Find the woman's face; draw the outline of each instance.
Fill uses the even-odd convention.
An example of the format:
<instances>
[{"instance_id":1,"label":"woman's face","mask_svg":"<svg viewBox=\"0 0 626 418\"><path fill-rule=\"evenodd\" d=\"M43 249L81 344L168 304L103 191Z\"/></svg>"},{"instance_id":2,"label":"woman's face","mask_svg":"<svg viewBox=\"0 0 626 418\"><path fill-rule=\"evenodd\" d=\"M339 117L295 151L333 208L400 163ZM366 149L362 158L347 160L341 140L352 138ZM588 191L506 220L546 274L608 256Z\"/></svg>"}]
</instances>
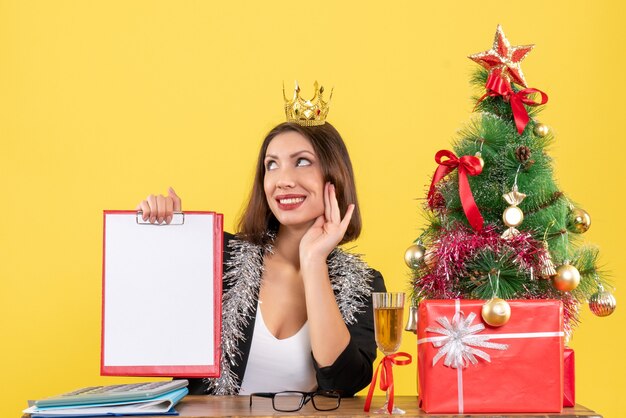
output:
<instances>
[{"instance_id":1,"label":"woman's face","mask_svg":"<svg viewBox=\"0 0 626 418\"><path fill-rule=\"evenodd\" d=\"M324 214L324 180L320 163L309 140L297 132L290 131L278 135L272 139L268 146L264 161L265 168L264 185L265 194L270 209L281 225L290 226L296 226L310 224L318 217Z\"/></svg>"}]
</instances>

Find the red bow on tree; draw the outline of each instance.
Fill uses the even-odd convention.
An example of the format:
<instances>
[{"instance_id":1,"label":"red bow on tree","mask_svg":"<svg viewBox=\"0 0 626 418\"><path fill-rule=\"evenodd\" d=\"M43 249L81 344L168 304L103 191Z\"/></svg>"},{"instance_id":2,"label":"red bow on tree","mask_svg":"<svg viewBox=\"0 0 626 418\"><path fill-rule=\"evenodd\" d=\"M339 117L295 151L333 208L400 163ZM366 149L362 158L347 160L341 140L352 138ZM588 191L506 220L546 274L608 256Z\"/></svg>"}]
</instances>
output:
<instances>
[{"instance_id":1,"label":"red bow on tree","mask_svg":"<svg viewBox=\"0 0 626 418\"><path fill-rule=\"evenodd\" d=\"M510 103L517 130L521 136L530 119L527 111L524 105L535 106L546 104L548 100L547 94L537 89L532 88L528 88L515 92L512 88L510 82L498 72L491 71L487 80L486 87L487 93L480 98L477 105L487 97L501 96ZM536 102L528 96L534 93L539 93L541 96L541 102Z\"/></svg>"},{"instance_id":2,"label":"red bow on tree","mask_svg":"<svg viewBox=\"0 0 626 418\"><path fill-rule=\"evenodd\" d=\"M435 186L440 180L455 169L458 168L459 186L459 193L463 209L469 222L473 229L479 231L483 228L484 220L475 202L468 180L467 175L475 176L482 172L482 167L478 158L474 156L464 156L459 159L452 151L446 150L439 150L435 156L435 160L439 165L433 177L428 195L428 203L431 208L434 208ZM447 160L442 159L447 156Z\"/></svg>"}]
</instances>

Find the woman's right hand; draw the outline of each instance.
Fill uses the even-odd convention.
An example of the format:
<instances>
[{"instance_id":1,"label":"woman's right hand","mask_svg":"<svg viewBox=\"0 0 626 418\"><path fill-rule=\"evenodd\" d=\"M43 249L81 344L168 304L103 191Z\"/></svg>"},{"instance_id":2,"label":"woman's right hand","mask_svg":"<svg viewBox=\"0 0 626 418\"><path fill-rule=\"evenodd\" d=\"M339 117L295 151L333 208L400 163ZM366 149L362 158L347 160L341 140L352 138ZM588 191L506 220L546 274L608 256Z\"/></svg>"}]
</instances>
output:
<instances>
[{"instance_id":1,"label":"woman's right hand","mask_svg":"<svg viewBox=\"0 0 626 418\"><path fill-rule=\"evenodd\" d=\"M147 199L140 202L136 209L142 211L142 219L145 221L149 220L150 223L156 223L160 224L164 223L169 224L172 220L174 212L180 212L182 209L181 200L170 186L167 196L160 195L156 196L152 194L147 197Z\"/></svg>"}]
</instances>

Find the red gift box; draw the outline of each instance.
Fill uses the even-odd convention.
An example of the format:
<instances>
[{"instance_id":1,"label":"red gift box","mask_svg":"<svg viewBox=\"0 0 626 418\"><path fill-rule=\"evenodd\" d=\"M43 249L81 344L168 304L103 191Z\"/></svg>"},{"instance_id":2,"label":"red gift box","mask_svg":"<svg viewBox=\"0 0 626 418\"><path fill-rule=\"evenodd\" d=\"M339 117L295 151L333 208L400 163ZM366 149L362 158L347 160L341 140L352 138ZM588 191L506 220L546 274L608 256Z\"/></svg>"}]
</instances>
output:
<instances>
[{"instance_id":1,"label":"red gift box","mask_svg":"<svg viewBox=\"0 0 626 418\"><path fill-rule=\"evenodd\" d=\"M571 407L575 406L575 358L573 349L569 348L565 348L564 353L564 388L563 407Z\"/></svg>"},{"instance_id":2,"label":"red gift box","mask_svg":"<svg viewBox=\"0 0 626 418\"><path fill-rule=\"evenodd\" d=\"M420 407L428 413L492 413L561 412L563 401L563 320L561 301L553 300L510 300L511 316L507 324L500 327L492 327L482 322L481 311L484 301L478 300L425 300L419 304L418 337L418 367L420 387Z\"/></svg>"}]
</instances>

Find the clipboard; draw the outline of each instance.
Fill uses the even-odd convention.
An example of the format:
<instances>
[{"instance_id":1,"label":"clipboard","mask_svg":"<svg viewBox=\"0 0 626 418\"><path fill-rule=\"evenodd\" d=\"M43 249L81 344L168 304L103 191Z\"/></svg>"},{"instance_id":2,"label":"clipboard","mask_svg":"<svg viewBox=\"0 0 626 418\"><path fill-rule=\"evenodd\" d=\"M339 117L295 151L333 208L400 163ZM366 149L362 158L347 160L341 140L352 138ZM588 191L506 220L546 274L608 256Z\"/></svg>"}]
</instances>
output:
<instances>
[{"instance_id":1,"label":"clipboard","mask_svg":"<svg viewBox=\"0 0 626 418\"><path fill-rule=\"evenodd\" d=\"M142 221L140 213L133 211L104 210L103 217L102 326L101 343L101 375L123 376L214 377L219 377L221 322L223 215L214 212L190 211L174 214L171 224L157 225Z\"/></svg>"}]
</instances>

